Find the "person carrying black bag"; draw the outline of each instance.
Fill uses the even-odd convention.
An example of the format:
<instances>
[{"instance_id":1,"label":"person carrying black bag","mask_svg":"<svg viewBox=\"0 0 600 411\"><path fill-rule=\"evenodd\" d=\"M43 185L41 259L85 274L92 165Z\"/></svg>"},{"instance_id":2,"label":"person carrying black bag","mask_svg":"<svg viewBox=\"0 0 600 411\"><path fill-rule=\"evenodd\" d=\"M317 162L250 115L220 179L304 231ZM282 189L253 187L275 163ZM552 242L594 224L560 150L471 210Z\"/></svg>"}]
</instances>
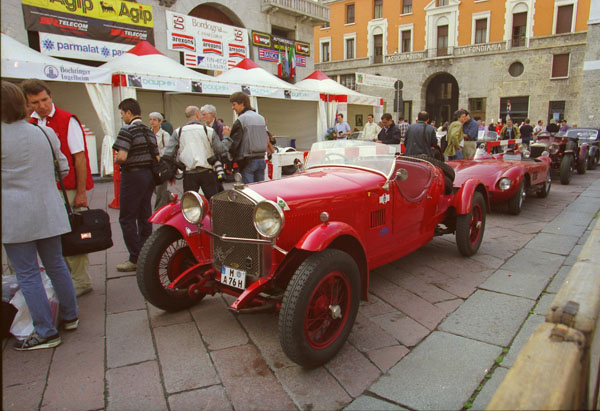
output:
<instances>
[{"instance_id":1,"label":"person carrying black bag","mask_svg":"<svg viewBox=\"0 0 600 411\"><path fill-rule=\"evenodd\" d=\"M421 111L418 115L416 123L409 126L406 133L405 142L406 150L405 155L413 156L423 154L434 157L434 154L432 148L438 146L435 128L426 123L429 118L429 114L425 111Z\"/></svg>"},{"instance_id":2,"label":"person carrying black bag","mask_svg":"<svg viewBox=\"0 0 600 411\"><path fill-rule=\"evenodd\" d=\"M126 124L120 130L112 149L117 150L116 163L121 164L120 210L119 221L123 234L124 241L129 253L129 259L123 263L116 266L117 271L124 272L130 272L135 271L139 253L145 241L152 234L152 224L148 220L152 213L152 207L151 200L155 185L152 167L160 159L155 135L150 128L141 121L141 109L137 100L129 98L120 102L119 107L121 118Z\"/></svg>"}]
</instances>

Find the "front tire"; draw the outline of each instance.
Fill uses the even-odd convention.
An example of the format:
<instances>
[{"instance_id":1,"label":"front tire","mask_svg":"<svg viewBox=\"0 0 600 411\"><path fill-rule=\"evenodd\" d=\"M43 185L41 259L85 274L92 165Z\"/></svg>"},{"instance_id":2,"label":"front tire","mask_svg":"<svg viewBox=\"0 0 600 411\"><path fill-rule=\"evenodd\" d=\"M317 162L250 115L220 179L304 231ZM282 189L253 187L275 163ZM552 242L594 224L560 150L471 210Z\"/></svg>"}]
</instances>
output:
<instances>
[{"instance_id":1,"label":"front tire","mask_svg":"<svg viewBox=\"0 0 600 411\"><path fill-rule=\"evenodd\" d=\"M586 173L588 164L587 158L585 161L580 161L577 165L577 173L581 175Z\"/></svg>"},{"instance_id":2,"label":"front tire","mask_svg":"<svg viewBox=\"0 0 600 411\"><path fill-rule=\"evenodd\" d=\"M328 249L310 256L301 264L292 277L284 295L279 316L279 336L282 349L290 359L303 367L312 368L326 363L337 353L347 339L355 320L358 311L360 287L360 276L358 268L352 257L346 253L335 249Z\"/></svg>"},{"instance_id":3,"label":"front tire","mask_svg":"<svg viewBox=\"0 0 600 411\"><path fill-rule=\"evenodd\" d=\"M166 311L176 311L188 308L202 299L205 294L201 294L193 298L189 296L187 289L171 290L166 287L179 276L182 272L198 263L190 249L180 233L175 228L168 226L161 226L147 239L143 246L138 259L136 274L139 289L148 302L157 307Z\"/></svg>"},{"instance_id":4,"label":"front tire","mask_svg":"<svg viewBox=\"0 0 600 411\"><path fill-rule=\"evenodd\" d=\"M542 188L537 192L537 196L540 198L546 198L548 195L550 191L551 187L551 181L550 170L548 170L548 174L547 175L546 180Z\"/></svg>"},{"instance_id":5,"label":"front tire","mask_svg":"<svg viewBox=\"0 0 600 411\"><path fill-rule=\"evenodd\" d=\"M566 154L562 159L560 165L560 178L561 184L566 185L570 184L572 174L572 170L573 154Z\"/></svg>"},{"instance_id":6,"label":"front tire","mask_svg":"<svg viewBox=\"0 0 600 411\"><path fill-rule=\"evenodd\" d=\"M593 156L589 157L588 158L587 165L589 170L595 170L597 167L599 160L599 155L597 151Z\"/></svg>"},{"instance_id":7,"label":"front tire","mask_svg":"<svg viewBox=\"0 0 600 411\"><path fill-rule=\"evenodd\" d=\"M521 182L519 189L508 201L508 209L509 213L513 215L517 215L521 213L523 201L526 193L525 194L524 184L525 180L523 179Z\"/></svg>"},{"instance_id":8,"label":"front tire","mask_svg":"<svg viewBox=\"0 0 600 411\"><path fill-rule=\"evenodd\" d=\"M474 255L480 247L485 229L486 207L484 199L481 193L475 191L473 198L471 212L465 215L458 215L456 225L456 238L457 246L461 254L468 257Z\"/></svg>"}]
</instances>

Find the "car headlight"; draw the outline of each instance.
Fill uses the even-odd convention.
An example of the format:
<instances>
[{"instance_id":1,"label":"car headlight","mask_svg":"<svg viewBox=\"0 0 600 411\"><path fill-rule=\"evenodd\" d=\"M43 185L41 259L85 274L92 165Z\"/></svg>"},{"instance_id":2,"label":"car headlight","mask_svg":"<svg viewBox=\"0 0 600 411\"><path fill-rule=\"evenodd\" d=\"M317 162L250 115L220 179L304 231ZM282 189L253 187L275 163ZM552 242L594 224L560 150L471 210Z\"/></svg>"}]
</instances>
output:
<instances>
[{"instance_id":1,"label":"car headlight","mask_svg":"<svg viewBox=\"0 0 600 411\"><path fill-rule=\"evenodd\" d=\"M181 209L184 217L189 223L193 224L197 224L202 221L204 217L206 209L206 204L204 200L201 195L197 192L193 191L188 191L183 194L181 201Z\"/></svg>"},{"instance_id":2,"label":"car headlight","mask_svg":"<svg viewBox=\"0 0 600 411\"><path fill-rule=\"evenodd\" d=\"M549 147L548 148L549 153L553 155L557 153L559 150L559 145L556 143L551 143Z\"/></svg>"},{"instance_id":3,"label":"car headlight","mask_svg":"<svg viewBox=\"0 0 600 411\"><path fill-rule=\"evenodd\" d=\"M277 237L281 231L284 221L284 215L280 206L274 202L266 200L259 203L255 206L253 215L254 225L258 232L263 236L270 239Z\"/></svg>"},{"instance_id":4,"label":"car headlight","mask_svg":"<svg viewBox=\"0 0 600 411\"><path fill-rule=\"evenodd\" d=\"M500 179L498 185L501 190L504 191L508 190L511 186L512 182L510 179L505 177Z\"/></svg>"}]
</instances>

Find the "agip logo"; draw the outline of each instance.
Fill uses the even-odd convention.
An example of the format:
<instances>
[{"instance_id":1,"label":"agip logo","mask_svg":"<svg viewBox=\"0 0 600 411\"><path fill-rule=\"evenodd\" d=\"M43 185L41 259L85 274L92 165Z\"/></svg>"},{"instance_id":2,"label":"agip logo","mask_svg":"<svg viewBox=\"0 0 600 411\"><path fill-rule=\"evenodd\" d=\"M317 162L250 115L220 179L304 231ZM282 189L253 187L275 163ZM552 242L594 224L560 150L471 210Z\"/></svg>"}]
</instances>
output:
<instances>
[{"instance_id":1,"label":"agip logo","mask_svg":"<svg viewBox=\"0 0 600 411\"><path fill-rule=\"evenodd\" d=\"M143 5L131 2L123 1L119 12L119 17L123 16L127 16L133 23L142 23L146 25L152 21L152 14L151 10L144 9ZM127 7L132 4L131 8Z\"/></svg>"}]
</instances>

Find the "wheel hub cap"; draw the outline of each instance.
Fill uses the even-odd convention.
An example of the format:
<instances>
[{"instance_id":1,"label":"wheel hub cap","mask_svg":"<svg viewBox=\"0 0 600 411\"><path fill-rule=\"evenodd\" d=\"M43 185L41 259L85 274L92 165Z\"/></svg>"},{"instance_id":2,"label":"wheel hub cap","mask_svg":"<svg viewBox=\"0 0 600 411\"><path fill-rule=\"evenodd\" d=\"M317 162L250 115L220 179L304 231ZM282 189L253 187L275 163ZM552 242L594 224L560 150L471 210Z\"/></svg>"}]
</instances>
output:
<instances>
[{"instance_id":1,"label":"wheel hub cap","mask_svg":"<svg viewBox=\"0 0 600 411\"><path fill-rule=\"evenodd\" d=\"M342 317L342 313L341 308L339 305L331 305L330 304L329 309L331 313L331 317L334 319L338 319Z\"/></svg>"}]
</instances>

